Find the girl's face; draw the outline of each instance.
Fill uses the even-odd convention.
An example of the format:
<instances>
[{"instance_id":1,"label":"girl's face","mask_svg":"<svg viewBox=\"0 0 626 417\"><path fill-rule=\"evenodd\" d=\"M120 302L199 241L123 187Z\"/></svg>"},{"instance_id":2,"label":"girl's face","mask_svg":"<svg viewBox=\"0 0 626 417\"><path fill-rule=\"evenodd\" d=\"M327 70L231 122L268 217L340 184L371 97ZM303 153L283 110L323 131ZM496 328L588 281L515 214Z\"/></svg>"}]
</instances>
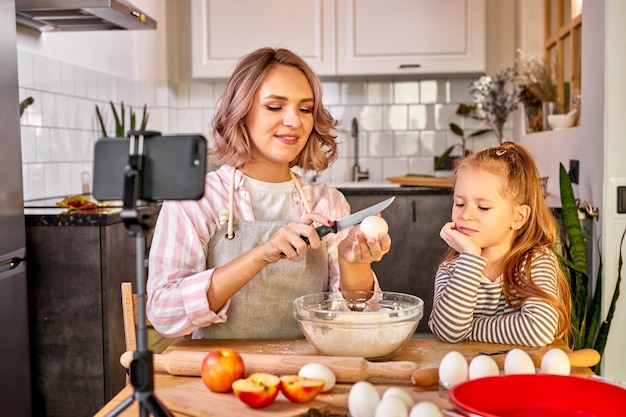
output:
<instances>
[{"instance_id":1,"label":"girl's face","mask_svg":"<svg viewBox=\"0 0 626 417\"><path fill-rule=\"evenodd\" d=\"M245 126L251 143L253 160L247 163L244 170L249 169L262 168L262 172L289 165L303 149L313 129L313 115L314 97L312 89L305 75L298 68L282 65L276 65L269 70L256 93L250 110L244 119ZM281 170L282 175L286 174L285 170Z\"/></svg>"},{"instance_id":2,"label":"girl's face","mask_svg":"<svg viewBox=\"0 0 626 417\"><path fill-rule=\"evenodd\" d=\"M452 213L452 219L457 230L468 237L483 250L484 257L486 250L506 251L510 249L514 234L514 229L521 227L522 217L518 208L512 201L502 195L502 181L500 177L484 170L467 167L457 173L454 190L454 203Z\"/></svg>"}]
</instances>

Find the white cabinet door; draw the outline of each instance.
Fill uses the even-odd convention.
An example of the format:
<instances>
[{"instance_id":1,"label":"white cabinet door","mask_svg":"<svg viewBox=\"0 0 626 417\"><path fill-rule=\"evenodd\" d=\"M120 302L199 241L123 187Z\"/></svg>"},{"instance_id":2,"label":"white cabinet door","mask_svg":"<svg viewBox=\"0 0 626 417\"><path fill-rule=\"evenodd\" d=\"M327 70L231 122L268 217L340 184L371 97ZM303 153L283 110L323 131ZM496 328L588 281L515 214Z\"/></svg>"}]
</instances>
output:
<instances>
[{"instance_id":1,"label":"white cabinet door","mask_svg":"<svg viewBox=\"0 0 626 417\"><path fill-rule=\"evenodd\" d=\"M286 47L303 57L319 75L332 75L336 74L335 55L335 0L193 0L191 4L192 40L192 78L225 78L230 76L236 62L243 55L261 47Z\"/></svg>"},{"instance_id":2,"label":"white cabinet door","mask_svg":"<svg viewBox=\"0 0 626 417\"><path fill-rule=\"evenodd\" d=\"M486 71L486 35L485 0L384 0L338 0L337 5L337 75L465 73L480 73Z\"/></svg>"}]
</instances>

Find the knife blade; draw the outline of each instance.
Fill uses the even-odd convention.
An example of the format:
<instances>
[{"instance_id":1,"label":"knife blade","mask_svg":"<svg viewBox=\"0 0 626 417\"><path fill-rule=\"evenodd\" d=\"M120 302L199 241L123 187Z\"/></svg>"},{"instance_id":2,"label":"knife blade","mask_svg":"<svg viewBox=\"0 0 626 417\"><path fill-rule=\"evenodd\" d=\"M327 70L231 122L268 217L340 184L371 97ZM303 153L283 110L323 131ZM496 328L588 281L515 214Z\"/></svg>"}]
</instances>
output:
<instances>
[{"instance_id":1,"label":"knife blade","mask_svg":"<svg viewBox=\"0 0 626 417\"><path fill-rule=\"evenodd\" d=\"M340 220L336 220L332 226L323 225L316 227L316 231L321 238L331 233L336 233L358 224L367 217L371 216L383 211L385 209L395 200L395 195L389 198L371 206L354 213ZM302 235L302 239L309 244L308 239Z\"/></svg>"}]
</instances>

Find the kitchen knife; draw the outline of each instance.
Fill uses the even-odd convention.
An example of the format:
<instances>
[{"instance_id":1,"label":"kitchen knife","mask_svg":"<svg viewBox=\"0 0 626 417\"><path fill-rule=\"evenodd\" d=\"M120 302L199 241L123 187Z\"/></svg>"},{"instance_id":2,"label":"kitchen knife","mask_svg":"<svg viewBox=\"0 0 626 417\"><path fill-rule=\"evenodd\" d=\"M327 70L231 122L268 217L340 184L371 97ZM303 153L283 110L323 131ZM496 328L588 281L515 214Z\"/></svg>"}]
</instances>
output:
<instances>
[{"instance_id":1,"label":"kitchen knife","mask_svg":"<svg viewBox=\"0 0 626 417\"><path fill-rule=\"evenodd\" d=\"M375 215L388 207L394 200L395 196L392 197L350 215L340 220L336 220L332 226L321 225L315 229L320 237L321 238L330 233L336 233L360 223L361 221L370 216ZM310 243L306 237L302 236L302 239L308 244Z\"/></svg>"}]
</instances>

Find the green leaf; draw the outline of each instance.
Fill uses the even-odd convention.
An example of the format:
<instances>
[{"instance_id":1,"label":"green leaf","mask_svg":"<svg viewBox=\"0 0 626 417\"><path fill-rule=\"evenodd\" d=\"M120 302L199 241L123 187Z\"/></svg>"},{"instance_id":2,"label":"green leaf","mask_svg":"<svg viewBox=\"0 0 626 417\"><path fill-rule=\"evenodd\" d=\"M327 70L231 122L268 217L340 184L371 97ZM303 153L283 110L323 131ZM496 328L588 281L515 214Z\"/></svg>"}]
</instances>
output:
<instances>
[{"instance_id":1,"label":"green leaf","mask_svg":"<svg viewBox=\"0 0 626 417\"><path fill-rule=\"evenodd\" d=\"M464 132L462 128L456 124L454 123L450 123L449 126L452 132L457 135L463 138L464 136Z\"/></svg>"},{"instance_id":2,"label":"green leaf","mask_svg":"<svg viewBox=\"0 0 626 417\"><path fill-rule=\"evenodd\" d=\"M561 162L560 164L560 191L563 216L564 223L572 254L572 259L577 271L586 271L586 245L578 214L578 206L575 199L569 175Z\"/></svg>"},{"instance_id":3,"label":"green leaf","mask_svg":"<svg viewBox=\"0 0 626 417\"><path fill-rule=\"evenodd\" d=\"M144 104L142 116L142 120L140 130L145 131L147 126L149 115L147 112L147 106L148 105Z\"/></svg>"},{"instance_id":4,"label":"green leaf","mask_svg":"<svg viewBox=\"0 0 626 417\"><path fill-rule=\"evenodd\" d=\"M118 137L124 136L123 131L123 126L117 111L113 102L111 101L110 100L110 105L115 121L115 135ZM123 108L123 102L122 104L122 119L124 115ZM120 135L120 129L122 133Z\"/></svg>"},{"instance_id":5,"label":"green leaf","mask_svg":"<svg viewBox=\"0 0 626 417\"><path fill-rule=\"evenodd\" d=\"M482 130L475 131L468 135L467 138L471 138L483 135L484 134L492 132L492 129L480 129Z\"/></svg>"},{"instance_id":6,"label":"green leaf","mask_svg":"<svg viewBox=\"0 0 626 417\"><path fill-rule=\"evenodd\" d=\"M98 105L96 105L96 112L97 118L99 122L101 129L102 135L103 137L107 137L108 136L106 130L105 123L104 123L102 115L99 109Z\"/></svg>"},{"instance_id":7,"label":"green leaf","mask_svg":"<svg viewBox=\"0 0 626 417\"><path fill-rule=\"evenodd\" d=\"M626 235L626 229L622 235L620 242L620 252L618 262L618 271L616 283L606 319L602 322L597 339L593 347L602 355L604 351L608 337L608 335L615 310L616 304L620 294L620 287L622 278L621 274L623 263L622 251L624 239Z\"/></svg>"},{"instance_id":8,"label":"green leaf","mask_svg":"<svg viewBox=\"0 0 626 417\"><path fill-rule=\"evenodd\" d=\"M447 159L449 159L451 154L454 149L458 144L454 144L448 148L439 156L435 162L435 170L439 169Z\"/></svg>"},{"instance_id":9,"label":"green leaf","mask_svg":"<svg viewBox=\"0 0 626 417\"><path fill-rule=\"evenodd\" d=\"M130 108L130 130L133 131L135 130L136 124L136 117L135 113L132 109L132 105Z\"/></svg>"}]
</instances>

